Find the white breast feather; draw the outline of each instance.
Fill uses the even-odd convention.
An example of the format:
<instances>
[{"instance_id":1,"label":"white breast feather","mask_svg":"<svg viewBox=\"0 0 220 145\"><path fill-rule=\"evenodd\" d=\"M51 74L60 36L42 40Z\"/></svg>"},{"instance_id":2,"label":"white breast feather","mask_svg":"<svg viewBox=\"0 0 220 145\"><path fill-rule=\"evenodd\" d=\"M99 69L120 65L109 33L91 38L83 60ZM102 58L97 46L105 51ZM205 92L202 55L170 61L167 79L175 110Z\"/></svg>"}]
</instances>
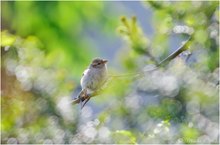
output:
<instances>
[{"instance_id":1,"label":"white breast feather","mask_svg":"<svg viewBox=\"0 0 220 145\"><path fill-rule=\"evenodd\" d=\"M99 87L103 82L106 76L103 74L106 74L106 67L105 68L104 67L105 71L102 71L104 72L100 74L99 71L101 70L93 70L93 73L91 73L91 69L87 69L85 70L81 79L81 85L82 89L86 89L87 91L87 93L91 93L95 91L95 88L96 90L98 86Z\"/></svg>"}]
</instances>

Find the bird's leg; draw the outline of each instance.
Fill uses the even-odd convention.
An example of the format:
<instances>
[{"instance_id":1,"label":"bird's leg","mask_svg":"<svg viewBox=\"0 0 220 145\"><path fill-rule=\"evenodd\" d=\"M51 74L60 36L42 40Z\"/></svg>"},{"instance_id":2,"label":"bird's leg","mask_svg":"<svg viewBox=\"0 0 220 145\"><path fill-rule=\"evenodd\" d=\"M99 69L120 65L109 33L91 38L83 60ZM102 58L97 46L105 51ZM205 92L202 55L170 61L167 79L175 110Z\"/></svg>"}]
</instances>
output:
<instances>
[{"instance_id":1,"label":"bird's leg","mask_svg":"<svg viewBox=\"0 0 220 145\"><path fill-rule=\"evenodd\" d=\"M87 94L87 90L83 90L81 95L81 99L80 98L81 110L86 104L90 100L91 97L89 94ZM85 101L85 102L84 101ZM84 102L84 103L83 102Z\"/></svg>"},{"instance_id":2,"label":"bird's leg","mask_svg":"<svg viewBox=\"0 0 220 145\"><path fill-rule=\"evenodd\" d=\"M81 110L83 108L90 99L91 98L89 94L87 94L87 97L85 103L84 103L82 107L81 105Z\"/></svg>"},{"instance_id":3,"label":"bird's leg","mask_svg":"<svg viewBox=\"0 0 220 145\"><path fill-rule=\"evenodd\" d=\"M80 95L80 104L82 109L82 105L84 104L82 104L86 99L87 94L87 90L82 90L81 94Z\"/></svg>"},{"instance_id":4,"label":"bird's leg","mask_svg":"<svg viewBox=\"0 0 220 145\"><path fill-rule=\"evenodd\" d=\"M82 110L82 102L83 102L80 98L80 104Z\"/></svg>"}]
</instances>

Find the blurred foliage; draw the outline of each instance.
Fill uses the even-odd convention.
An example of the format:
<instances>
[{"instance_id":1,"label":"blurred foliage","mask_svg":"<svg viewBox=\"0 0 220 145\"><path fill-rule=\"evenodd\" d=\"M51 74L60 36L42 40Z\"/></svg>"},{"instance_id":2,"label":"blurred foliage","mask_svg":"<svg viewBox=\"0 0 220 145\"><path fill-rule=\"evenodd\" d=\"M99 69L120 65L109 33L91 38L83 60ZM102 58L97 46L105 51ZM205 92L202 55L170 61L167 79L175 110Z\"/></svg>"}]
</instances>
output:
<instances>
[{"instance_id":1,"label":"blurred foliage","mask_svg":"<svg viewBox=\"0 0 220 145\"><path fill-rule=\"evenodd\" d=\"M113 138L115 141L115 143L120 144L122 144L126 142L126 143L131 144L135 144L136 143L136 139L134 135L130 132L125 130L117 130L117 131L113 133Z\"/></svg>"},{"instance_id":2,"label":"blurred foliage","mask_svg":"<svg viewBox=\"0 0 220 145\"><path fill-rule=\"evenodd\" d=\"M59 1L49 2L38 2L34 1L26 2L8 2L4 1L6 2L2 2L3 19L2 26L4 30L10 28L10 31L15 33L22 37L26 37L32 35L40 39L43 45L43 46L39 48L46 49L48 57L51 57L51 59L59 59L59 66L68 68L70 66L69 70L72 75L80 77L85 66L82 66L92 59L97 51L91 48L91 44L84 42L89 42L85 39L77 39L84 36L83 35L86 31L90 31L90 28L94 28L101 29L105 32L109 32L111 28L115 27L117 23L110 18L107 18L107 15L101 12L105 9L103 4L99 2L69 2L67 3Z\"/></svg>"},{"instance_id":3,"label":"blurred foliage","mask_svg":"<svg viewBox=\"0 0 220 145\"><path fill-rule=\"evenodd\" d=\"M130 18L125 16L121 16L121 23L117 24L118 18L110 18L105 15L107 2L2 2L1 61L1 73L2 77L1 88L1 143L49 143L73 143L128 143L132 144L143 143L219 143L219 115L219 96L219 2L212 1L174 2L169 1L163 2L150 1L141 3L145 7L152 10L152 26L154 30L154 34L152 38L143 32L143 27L138 23L140 19L147 19L134 16ZM122 76L113 78L104 94L93 98L90 103L81 110L71 104L71 94L74 88L77 93L77 86L83 70L91 59L99 53L86 39L82 38L86 32L94 28L102 29L107 35L116 29L125 42L117 54L117 62L122 69L109 68L111 74L125 74L129 72L144 71L143 77ZM176 37L183 42L190 36L192 37L188 50L172 60L169 64L154 71L147 70L157 64L171 52L172 40Z\"/></svg>"}]
</instances>

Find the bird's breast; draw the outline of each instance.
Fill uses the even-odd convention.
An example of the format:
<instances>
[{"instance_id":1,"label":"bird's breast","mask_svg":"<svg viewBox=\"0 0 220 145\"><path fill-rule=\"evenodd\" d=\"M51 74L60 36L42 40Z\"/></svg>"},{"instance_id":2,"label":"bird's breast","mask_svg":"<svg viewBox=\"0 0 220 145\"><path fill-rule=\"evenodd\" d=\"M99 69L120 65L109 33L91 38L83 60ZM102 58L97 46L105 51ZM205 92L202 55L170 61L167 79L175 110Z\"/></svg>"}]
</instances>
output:
<instances>
[{"instance_id":1,"label":"bird's breast","mask_svg":"<svg viewBox=\"0 0 220 145\"><path fill-rule=\"evenodd\" d=\"M102 68L104 69L90 69L86 70L82 78L81 79L81 85L82 89L89 89L94 91L98 89L99 89L106 79L107 75L107 71L106 68Z\"/></svg>"}]
</instances>

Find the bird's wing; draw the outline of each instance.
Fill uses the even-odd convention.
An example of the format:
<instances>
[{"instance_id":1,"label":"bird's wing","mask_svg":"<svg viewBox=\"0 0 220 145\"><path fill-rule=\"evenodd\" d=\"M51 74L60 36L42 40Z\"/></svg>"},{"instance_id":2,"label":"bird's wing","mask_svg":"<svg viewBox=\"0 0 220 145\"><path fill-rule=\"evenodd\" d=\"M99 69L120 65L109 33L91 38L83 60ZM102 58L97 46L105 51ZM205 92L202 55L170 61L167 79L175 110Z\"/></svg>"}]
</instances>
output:
<instances>
[{"instance_id":1,"label":"bird's wing","mask_svg":"<svg viewBox=\"0 0 220 145\"><path fill-rule=\"evenodd\" d=\"M84 76L89 70L90 69L86 69L83 73L82 76Z\"/></svg>"}]
</instances>

